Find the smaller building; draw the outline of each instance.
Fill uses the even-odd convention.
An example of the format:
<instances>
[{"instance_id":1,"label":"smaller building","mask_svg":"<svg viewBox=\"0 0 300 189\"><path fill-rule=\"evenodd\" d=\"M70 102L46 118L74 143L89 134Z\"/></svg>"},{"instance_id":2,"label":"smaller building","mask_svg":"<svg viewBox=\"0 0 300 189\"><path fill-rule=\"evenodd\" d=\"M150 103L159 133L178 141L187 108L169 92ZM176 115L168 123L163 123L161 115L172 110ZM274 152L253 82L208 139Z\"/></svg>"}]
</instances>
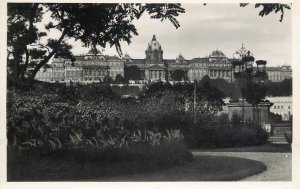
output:
<instances>
[{"instance_id":1,"label":"smaller building","mask_svg":"<svg viewBox=\"0 0 300 189\"><path fill-rule=\"evenodd\" d=\"M270 112L281 115L283 120L285 121L290 120L290 119L293 114L292 100L292 96L286 96L284 97L266 97L266 99L273 103L273 105L270 109Z\"/></svg>"}]
</instances>

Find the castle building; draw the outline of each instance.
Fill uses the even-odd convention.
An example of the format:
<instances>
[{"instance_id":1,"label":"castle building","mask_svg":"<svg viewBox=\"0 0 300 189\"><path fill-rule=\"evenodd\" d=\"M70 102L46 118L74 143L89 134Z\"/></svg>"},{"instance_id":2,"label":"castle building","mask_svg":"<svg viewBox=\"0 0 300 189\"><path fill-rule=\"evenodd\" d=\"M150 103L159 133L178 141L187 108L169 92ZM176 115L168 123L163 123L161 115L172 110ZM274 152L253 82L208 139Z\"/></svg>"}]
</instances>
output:
<instances>
[{"instance_id":1,"label":"castle building","mask_svg":"<svg viewBox=\"0 0 300 189\"><path fill-rule=\"evenodd\" d=\"M97 50L93 49L83 56L75 56L76 61L72 62L70 59L56 58L52 61L51 67L45 70L40 70L37 74L35 79L48 82L79 82L83 83L98 82L103 81L104 77L109 76L114 80L118 74L124 77L124 61L120 58L116 56L106 56Z\"/></svg>"},{"instance_id":2,"label":"castle building","mask_svg":"<svg viewBox=\"0 0 300 189\"><path fill-rule=\"evenodd\" d=\"M186 60L181 53L174 59L163 59L163 52L162 48L160 44L157 40L155 35L154 35L145 52L146 56L145 59L132 59L127 53L125 56L125 66L137 66L141 70L142 74L144 80L156 81L158 80L165 81L167 78L170 79L171 73L178 69L183 70L186 74L190 81L200 80L206 75L207 75L214 79L217 78L221 78L231 82L232 80L231 60L226 57L222 51L216 50L211 53L209 57L203 58L195 58L191 60Z\"/></svg>"},{"instance_id":3,"label":"castle building","mask_svg":"<svg viewBox=\"0 0 300 189\"><path fill-rule=\"evenodd\" d=\"M280 82L286 79L288 79L292 78L292 70L291 66L285 65L281 66L275 67L267 67L266 70L267 74L268 72L268 77L270 81L275 82Z\"/></svg>"},{"instance_id":4,"label":"castle building","mask_svg":"<svg viewBox=\"0 0 300 189\"><path fill-rule=\"evenodd\" d=\"M218 49L213 51L206 57L198 58L194 58L190 60L185 59L181 53L174 59L163 59L163 50L155 35L153 35L152 39L148 44L145 51L145 59L136 59L132 58L126 53L122 58L115 56L110 56L104 55L96 49L92 49L85 55L75 56L76 61L73 62L69 59L57 58L53 59L52 63L48 69L45 70L41 69L37 74L35 79L48 82L70 82L70 81L86 83L103 81L104 77L109 76L114 80L118 74L124 77L124 67L137 66L141 73L142 80L154 82L157 81L167 81L172 80L170 77L175 70L183 70L185 74L190 81L196 80L200 81L203 77L207 75L212 79L223 79L229 82L233 82L234 80L232 65L231 63L233 60L226 57L224 53ZM280 67L266 67L270 82L279 82L292 77L292 71L291 66L282 66Z\"/></svg>"}]
</instances>

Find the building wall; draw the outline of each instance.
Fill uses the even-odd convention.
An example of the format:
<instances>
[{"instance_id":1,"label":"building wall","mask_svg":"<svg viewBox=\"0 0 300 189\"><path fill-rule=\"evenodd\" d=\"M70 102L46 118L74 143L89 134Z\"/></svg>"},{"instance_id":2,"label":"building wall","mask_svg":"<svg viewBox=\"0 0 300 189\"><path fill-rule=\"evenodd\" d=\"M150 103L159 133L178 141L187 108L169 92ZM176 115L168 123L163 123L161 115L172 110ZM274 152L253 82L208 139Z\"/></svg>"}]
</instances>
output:
<instances>
[{"instance_id":1,"label":"building wall","mask_svg":"<svg viewBox=\"0 0 300 189\"><path fill-rule=\"evenodd\" d=\"M231 62L232 60L227 58L221 51L215 50L208 56L204 58L196 58L189 60L184 59L182 55L178 55L176 59L169 59L167 60L163 59L163 51L161 46L154 35L151 42L148 45L145 52L146 57L143 59L132 59L127 53L122 59L115 56L105 56L102 54L92 54L95 52L90 52L83 56L79 56L75 63L73 63L68 59L58 58L53 61L51 69L42 72L38 72L36 79L49 82L66 81L70 80L86 82L97 82L101 80L106 76L110 76L111 78L115 79L118 74L124 76L124 66L136 66L141 70L143 78L146 81L150 80L153 81L166 80L167 77L170 78L171 72L177 69L185 70L190 81L198 80L199 81L206 75L213 79L223 79L229 82L233 82L234 80L233 72ZM279 82L292 77L292 71L291 66L282 66L280 67L272 67L266 68L269 78L273 82Z\"/></svg>"},{"instance_id":2,"label":"building wall","mask_svg":"<svg viewBox=\"0 0 300 189\"><path fill-rule=\"evenodd\" d=\"M102 81L105 76L110 76L113 80L119 74L124 77L124 61L117 57L111 57L100 54L98 55L88 54L84 56L79 56L76 58L80 59L73 62L69 59L58 58L53 60L51 67L45 70L41 69L37 74L35 79L48 82L87 82L85 83L94 82L98 82Z\"/></svg>"},{"instance_id":3,"label":"building wall","mask_svg":"<svg viewBox=\"0 0 300 189\"><path fill-rule=\"evenodd\" d=\"M52 74L53 72L52 68L48 68L46 69L41 69L37 72L36 77L37 79L38 77L38 80L46 82L53 82L53 78Z\"/></svg>"},{"instance_id":4,"label":"building wall","mask_svg":"<svg viewBox=\"0 0 300 189\"><path fill-rule=\"evenodd\" d=\"M292 97L290 96L288 97L266 97L266 99L273 103L273 106L270 107L270 112L281 115L284 121L285 120L289 120L291 115L293 115Z\"/></svg>"},{"instance_id":5,"label":"building wall","mask_svg":"<svg viewBox=\"0 0 300 189\"><path fill-rule=\"evenodd\" d=\"M118 60L109 60L108 63L109 72L109 76L114 79L115 79L117 75L122 75L120 76L124 77L124 61Z\"/></svg>"},{"instance_id":6,"label":"building wall","mask_svg":"<svg viewBox=\"0 0 300 189\"><path fill-rule=\"evenodd\" d=\"M76 66L68 66L66 67L65 68L65 81L67 82L71 81L74 82L78 82L82 81L83 70L82 67Z\"/></svg>"},{"instance_id":7,"label":"building wall","mask_svg":"<svg viewBox=\"0 0 300 189\"><path fill-rule=\"evenodd\" d=\"M262 103L258 105L258 109L257 109L251 105L250 105L245 102L244 109L244 117L245 121L249 120L263 122L267 122L269 121L269 117L268 117L270 109L270 104L268 103ZM241 103L242 102L232 102L234 103L229 103L227 104L229 117L231 119L234 114L238 115L241 119L243 115L243 107ZM258 114L258 118L257 117ZM257 112L258 110L258 113Z\"/></svg>"},{"instance_id":8,"label":"building wall","mask_svg":"<svg viewBox=\"0 0 300 189\"><path fill-rule=\"evenodd\" d=\"M268 67L267 66L266 71L268 74L268 79L273 82L280 82L286 79L288 79L292 78L292 71L291 66L279 66L277 67Z\"/></svg>"},{"instance_id":9,"label":"building wall","mask_svg":"<svg viewBox=\"0 0 300 189\"><path fill-rule=\"evenodd\" d=\"M209 74L208 64L206 63L200 63L194 62L196 63L191 63L189 67L188 74L188 78L192 81L196 80L200 81L204 76Z\"/></svg>"}]
</instances>

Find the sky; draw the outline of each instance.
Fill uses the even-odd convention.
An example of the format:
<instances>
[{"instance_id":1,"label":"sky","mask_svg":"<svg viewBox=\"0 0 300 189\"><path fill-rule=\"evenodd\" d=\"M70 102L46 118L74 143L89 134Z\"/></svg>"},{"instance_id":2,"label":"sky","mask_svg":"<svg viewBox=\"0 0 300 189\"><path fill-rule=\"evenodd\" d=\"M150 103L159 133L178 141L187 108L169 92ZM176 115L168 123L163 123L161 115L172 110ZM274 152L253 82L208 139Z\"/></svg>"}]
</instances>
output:
<instances>
[{"instance_id":1,"label":"sky","mask_svg":"<svg viewBox=\"0 0 300 189\"><path fill-rule=\"evenodd\" d=\"M149 15L145 14L138 20L134 21L136 27L139 34L138 36L133 36L131 44L121 43L123 53L127 53L133 58L145 58L145 51L154 34L161 45L164 52L164 59L175 59L181 53L185 59L189 59L208 56L212 51L217 49L222 51L227 57L231 58L234 52L241 48L243 42L246 49L250 50L253 54L256 60L262 59L268 62L267 66L291 65L292 59L292 10L286 11L282 22L279 22L280 14L271 13L270 15L262 17L258 15L261 8L256 8L251 4L243 8L236 4L208 4L205 6L202 4L181 4L186 12L178 16L177 18L181 26L177 30L168 19L164 21L150 19ZM89 49L82 47L82 44L69 39L69 43L73 45L73 53L76 55L87 53ZM113 55L118 55L114 47L104 49L104 54Z\"/></svg>"}]
</instances>

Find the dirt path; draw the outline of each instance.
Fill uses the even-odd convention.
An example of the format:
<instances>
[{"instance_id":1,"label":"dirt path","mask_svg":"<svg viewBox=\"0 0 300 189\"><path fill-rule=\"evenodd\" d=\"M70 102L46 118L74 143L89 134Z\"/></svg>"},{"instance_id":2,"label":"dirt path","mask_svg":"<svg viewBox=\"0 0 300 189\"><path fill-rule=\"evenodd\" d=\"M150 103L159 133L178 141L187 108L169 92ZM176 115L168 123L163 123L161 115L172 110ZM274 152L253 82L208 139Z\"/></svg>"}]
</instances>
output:
<instances>
[{"instance_id":1,"label":"dirt path","mask_svg":"<svg viewBox=\"0 0 300 189\"><path fill-rule=\"evenodd\" d=\"M226 156L230 156L250 159L263 162L267 167L267 170L259 174L248 177L242 180L243 181L291 181L292 177L292 154L290 153L278 153L258 152L193 152L194 155L205 155Z\"/></svg>"}]
</instances>

